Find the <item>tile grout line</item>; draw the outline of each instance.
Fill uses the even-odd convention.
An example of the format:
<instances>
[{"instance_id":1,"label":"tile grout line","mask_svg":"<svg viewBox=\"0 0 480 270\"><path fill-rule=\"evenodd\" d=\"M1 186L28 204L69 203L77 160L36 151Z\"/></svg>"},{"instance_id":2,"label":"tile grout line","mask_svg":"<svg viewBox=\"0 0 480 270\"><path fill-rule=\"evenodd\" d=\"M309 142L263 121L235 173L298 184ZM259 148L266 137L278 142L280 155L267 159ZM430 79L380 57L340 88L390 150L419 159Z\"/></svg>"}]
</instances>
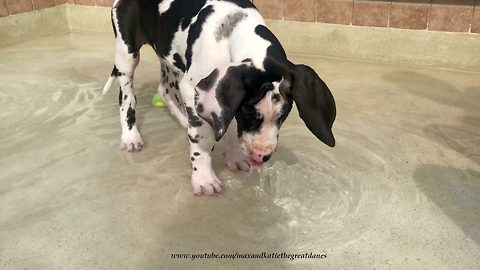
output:
<instances>
[{"instance_id":1,"label":"tile grout line","mask_svg":"<svg viewBox=\"0 0 480 270\"><path fill-rule=\"evenodd\" d=\"M9 7L8 0L5 1L5 2L7 9L7 17L11 15L10 12Z\"/></svg>"},{"instance_id":2,"label":"tile grout line","mask_svg":"<svg viewBox=\"0 0 480 270\"><path fill-rule=\"evenodd\" d=\"M351 3L351 10L350 19L350 23L351 27L353 25L353 21L354 17L353 18L354 14L354 8L355 0L353 0Z\"/></svg>"},{"instance_id":3,"label":"tile grout line","mask_svg":"<svg viewBox=\"0 0 480 270\"><path fill-rule=\"evenodd\" d=\"M475 11L476 1L478 0L475 0L473 3L472 12L470 20L469 28L468 33L473 33L471 32L472 30L472 25Z\"/></svg>"},{"instance_id":4,"label":"tile grout line","mask_svg":"<svg viewBox=\"0 0 480 270\"><path fill-rule=\"evenodd\" d=\"M390 21L391 11L392 1L390 1L389 4L387 19L387 27L385 28L390 28Z\"/></svg>"},{"instance_id":5,"label":"tile grout line","mask_svg":"<svg viewBox=\"0 0 480 270\"><path fill-rule=\"evenodd\" d=\"M430 1L428 14L427 15L427 25L425 30L428 31L429 31L430 22L430 18L432 6L432 4L433 6L432 1Z\"/></svg>"}]
</instances>

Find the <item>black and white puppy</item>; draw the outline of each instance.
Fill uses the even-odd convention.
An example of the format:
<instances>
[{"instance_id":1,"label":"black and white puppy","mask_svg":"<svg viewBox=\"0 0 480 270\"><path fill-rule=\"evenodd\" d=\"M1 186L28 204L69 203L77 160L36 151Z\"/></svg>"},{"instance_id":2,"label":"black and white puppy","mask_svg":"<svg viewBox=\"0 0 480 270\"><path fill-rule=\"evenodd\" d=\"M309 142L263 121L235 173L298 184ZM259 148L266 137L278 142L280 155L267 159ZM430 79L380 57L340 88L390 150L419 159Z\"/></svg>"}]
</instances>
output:
<instances>
[{"instance_id":1,"label":"black and white puppy","mask_svg":"<svg viewBox=\"0 0 480 270\"><path fill-rule=\"evenodd\" d=\"M120 121L122 126L121 147L129 151L139 151L145 145L136 125L135 110L137 102L133 89L133 75L140 58L139 49L145 44L152 46L161 61L161 82L157 90L165 100L170 111L188 132L192 170L191 181L195 195L212 195L222 191L222 183L216 176L211 165L211 154L215 142L225 137L224 159L229 169L250 171L253 166L260 166L271 158L277 148L280 128L295 102L301 117L309 129L316 137L332 148L336 143L331 129L336 116L335 101L329 89L312 68L304 65L295 65L289 61L280 43L268 28L255 6L249 0L116 0L112 10L112 21L116 39L115 67L104 89L105 94L117 77L120 83L119 103L120 107Z\"/></svg>"}]
</instances>

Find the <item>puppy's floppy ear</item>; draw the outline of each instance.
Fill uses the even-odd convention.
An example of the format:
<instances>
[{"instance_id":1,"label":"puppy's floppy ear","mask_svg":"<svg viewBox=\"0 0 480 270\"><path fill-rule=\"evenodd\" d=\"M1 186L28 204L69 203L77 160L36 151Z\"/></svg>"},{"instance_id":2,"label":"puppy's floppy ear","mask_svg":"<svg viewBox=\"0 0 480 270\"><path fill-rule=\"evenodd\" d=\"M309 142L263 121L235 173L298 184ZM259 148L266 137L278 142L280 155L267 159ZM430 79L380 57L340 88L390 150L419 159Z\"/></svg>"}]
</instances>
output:
<instances>
[{"instance_id":1,"label":"puppy's floppy ear","mask_svg":"<svg viewBox=\"0 0 480 270\"><path fill-rule=\"evenodd\" d=\"M300 116L310 131L319 139L327 145L331 147L335 147L335 139L331 129L336 116L336 108L334 99L327 85L323 82L312 68L304 65L296 65L292 80L291 94L296 104Z\"/></svg>"},{"instance_id":2,"label":"puppy's floppy ear","mask_svg":"<svg viewBox=\"0 0 480 270\"><path fill-rule=\"evenodd\" d=\"M198 115L212 126L215 136L215 140L218 141L222 138L234 116L245 95L245 88L243 74L245 67L243 64L238 66L228 66L215 69L210 75L203 79L197 84L195 96L195 104Z\"/></svg>"}]
</instances>

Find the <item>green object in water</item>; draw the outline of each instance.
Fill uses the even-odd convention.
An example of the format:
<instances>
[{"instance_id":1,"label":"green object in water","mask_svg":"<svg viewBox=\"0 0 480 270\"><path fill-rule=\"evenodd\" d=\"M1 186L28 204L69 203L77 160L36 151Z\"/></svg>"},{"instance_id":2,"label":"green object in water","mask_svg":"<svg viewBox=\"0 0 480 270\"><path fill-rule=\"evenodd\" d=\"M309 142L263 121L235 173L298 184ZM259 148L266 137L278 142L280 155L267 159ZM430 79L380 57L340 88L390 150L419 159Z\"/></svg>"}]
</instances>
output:
<instances>
[{"instance_id":1,"label":"green object in water","mask_svg":"<svg viewBox=\"0 0 480 270\"><path fill-rule=\"evenodd\" d=\"M157 93L153 98L152 103L153 106L158 107L167 107L167 106L163 98Z\"/></svg>"}]
</instances>

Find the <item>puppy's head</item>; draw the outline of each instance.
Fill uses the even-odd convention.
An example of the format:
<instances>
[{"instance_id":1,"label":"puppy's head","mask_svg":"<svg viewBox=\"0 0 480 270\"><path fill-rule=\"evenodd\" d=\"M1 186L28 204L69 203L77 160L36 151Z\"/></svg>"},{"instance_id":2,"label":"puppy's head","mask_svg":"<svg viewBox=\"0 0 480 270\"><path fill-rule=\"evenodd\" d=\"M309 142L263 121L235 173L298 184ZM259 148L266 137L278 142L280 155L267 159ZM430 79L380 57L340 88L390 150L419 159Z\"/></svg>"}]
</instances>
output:
<instances>
[{"instance_id":1,"label":"puppy's head","mask_svg":"<svg viewBox=\"0 0 480 270\"><path fill-rule=\"evenodd\" d=\"M270 159L277 149L280 128L290 112L295 101L301 118L309 129L316 137L332 148L335 144L332 127L336 114L335 102L331 93L326 85L310 67L302 65L292 65L292 68L281 67L273 70L261 71L247 64L240 65L232 65L216 69L199 83L196 88L195 104L198 114L212 126L217 141L221 139L233 118L235 117L238 123L237 132L239 141L245 155L250 157L253 164L258 167Z\"/></svg>"}]
</instances>

